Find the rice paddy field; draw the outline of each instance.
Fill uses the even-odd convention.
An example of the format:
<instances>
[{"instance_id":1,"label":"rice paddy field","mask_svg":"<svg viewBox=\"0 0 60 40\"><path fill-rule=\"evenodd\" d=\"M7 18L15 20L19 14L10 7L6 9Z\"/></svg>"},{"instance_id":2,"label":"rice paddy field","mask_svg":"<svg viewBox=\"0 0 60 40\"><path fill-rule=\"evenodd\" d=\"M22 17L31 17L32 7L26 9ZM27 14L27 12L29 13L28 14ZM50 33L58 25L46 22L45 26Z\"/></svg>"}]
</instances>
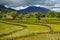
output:
<instances>
[{"instance_id":1,"label":"rice paddy field","mask_svg":"<svg viewBox=\"0 0 60 40\"><path fill-rule=\"evenodd\" d=\"M42 18L40 22L37 22L37 20L33 21L35 20L0 20L0 40L60 40L60 19L54 18Z\"/></svg>"}]
</instances>

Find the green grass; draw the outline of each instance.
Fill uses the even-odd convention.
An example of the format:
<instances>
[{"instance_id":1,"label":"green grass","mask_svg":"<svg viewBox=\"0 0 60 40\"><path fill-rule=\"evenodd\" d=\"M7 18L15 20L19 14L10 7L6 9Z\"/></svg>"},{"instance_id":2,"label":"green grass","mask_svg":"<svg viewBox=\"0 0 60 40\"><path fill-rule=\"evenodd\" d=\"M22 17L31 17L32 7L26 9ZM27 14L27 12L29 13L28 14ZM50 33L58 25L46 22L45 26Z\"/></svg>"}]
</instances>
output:
<instances>
[{"instance_id":1,"label":"green grass","mask_svg":"<svg viewBox=\"0 0 60 40\"><path fill-rule=\"evenodd\" d=\"M14 38L15 39L15 38L21 37L25 35L29 35L34 33L38 33L38 32L41 33L41 32L50 32L51 30L49 27L45 26L47 25L50 26L53 29L54 32L60 32L60 23L59 24L58 23L55 23L55 22L60 22L59 20L60 20L60 19L56 19L55 18L54 19L52 18L51 21L50 21L50 19L47 20L47 18L46 19L44 18L41 19L41 21L44 21L47 20L48 21L48 23L37 23L36 20L34 21L33 20L29 20L27 21L27 20L13 20L13 21L2 21L2 22L0 22L0 36L1 34L7 34L11 32L13 32L14 33L1 37L1 39L4 39L5 40L5 39L11 39L11 38ZM20 25L23 25L26 26L26 28L20 31L21 28L24 28L21 26ZM54 22L54 23L49 23L49 22ZM5 23L2 23L2 22L5 22ZM19 31L16 31L16 30L19 30ZM16 31L16 32L13 32L13 31ZM15 24L17 24L15 25ZM44 24L42 25L42 24ZM7 24L6 23L7 23ZM14 25L13 25L14 24ZM19 25L19 26L18 26Z\"/></svg>"},{"instance_id":2,"label":"green grass","mask_svg":"<svg viewBox=\"0 0 60 40\"><path fill-rule=\"evenodd\" d=\"M3 34L9 33L16 30L22 29L24 27L13 25L6 24L4 23L0 23L0 35Z\"/></svg>"},{"instance_id":3,"label":"green grass","mask_svg":"<svg viewBox=\"0 0 60 40\"><path fill-rule=\"evenodd\" d=\"M25 24L27 27L27 29L33 32L35 31L38 32L45 32L43 31L47 32L48 30L48 33L50 29L48 27L40 25L36 25L30 24Z\"/></svg>"},{"instance_id":4,"label":"green grass","mask_svg":"<svg viewBox=\"0 0 60 40\"><path fill-rule=\"evenodd\" d=\"M41 22L42 21L54 22L60 21L60 18L41 18Z\"/></svg>"},{"instance_id":5,"label":"green grass","mask_svg":"<svg viewBox=\"0 0 60 40\"><path fill-rule=\"evenodd\" d=\"M22 23L17 23L20 24L27 26L26 29L26 30L17 31L17 32L10 34L6 36L2 37L2 39L6 39L12 37L10 38L15 37L26 35L27 35L38 32L49 32L51 30L49 28L45 26L39 25L28 24ZM1 27L2 26L3 27L1 31L1 32L5 33L3 32L7 33L7 31L10 30L9 32L15 30L16 30L15 27L19 28L20 26L19 27L15 25L13 25L2 23ZM4 29L8 29L8 30L2 31L4 27L6 28ZM7 23L18 24L14 22L15 23L11 22L9 22ZM10 29L12 28L13 30ZM5 22L6 22L6 21L5 20ZM14 27L12 27L12 26L13 26ZM4 26L4 25L5 25L5 26Z\"/></svg>"},{"instance_id":6,"label":"green grass","mask_svg":"<svg viewBox=\"0 0 60 40\"><path fill-rule=\"evenodd\" d=\"M52 27L50 28L52 28L54 32L60 32L60 25L58 24L47 24Z\"/></svg>"},{"instance_id":7,"label":"green grass","mask_svg":"<svg viewBox=\"0 0 60 40\"><path fill-rule=\"evenodd\" d=\"M44 31L46 31L44 32L51 30L49 28L45 26L40 24L41 25L35 25L33 22L32 24L28 22L22 23L23 22L16 23L18 22L8 22L14 24L25 25L27 27L25 28L31 31L42 31L40 32Z\"/></svg>"}]
</instances>

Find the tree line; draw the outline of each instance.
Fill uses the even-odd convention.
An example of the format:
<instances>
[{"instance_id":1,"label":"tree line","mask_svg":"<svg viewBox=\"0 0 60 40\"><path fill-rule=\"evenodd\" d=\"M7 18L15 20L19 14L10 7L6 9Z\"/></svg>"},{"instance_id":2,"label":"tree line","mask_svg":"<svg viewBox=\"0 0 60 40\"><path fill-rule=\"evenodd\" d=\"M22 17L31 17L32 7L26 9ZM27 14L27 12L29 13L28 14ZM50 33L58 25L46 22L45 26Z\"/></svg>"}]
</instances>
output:
<instances>
[{"instance_id":1,"label":"tree line","mask_svg":"<svg viewBox=\"0 0 60 40\"><path fill-rule=\"evenodd\" d=\"M0 19L4 19L2 18L7 16L5 15L10 15L14 18L13 19L19 18L18 19L22 20L24 18L28 19L32 18L36 18L38 21L42 18L60 18L60 12L49 12L45 13L39 12L31 12L24 14L22 13L18 13L15 11L4 13L3 14L0 10Z\"/></svg>"}]
</instances>

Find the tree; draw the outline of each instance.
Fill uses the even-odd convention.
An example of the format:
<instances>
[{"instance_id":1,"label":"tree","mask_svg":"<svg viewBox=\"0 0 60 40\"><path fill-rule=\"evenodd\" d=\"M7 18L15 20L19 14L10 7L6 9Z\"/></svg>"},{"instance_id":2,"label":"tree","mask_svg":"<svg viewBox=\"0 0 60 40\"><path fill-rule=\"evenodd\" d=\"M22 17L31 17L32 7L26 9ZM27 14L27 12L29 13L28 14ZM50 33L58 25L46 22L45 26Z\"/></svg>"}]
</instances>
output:
<instances>
[{"instance_id":1,"label":"tree","mask_svg":"<svg viewBox=\"0 0 60 40\"><path fill-rule=\"evenodd\" d=\"M38 12L35 14L38 21L42 20L41 19L41 17L42 13L40 12Z\"/></svg>"},{"instance_id":2,"label":"tree","mask_svg":"<svg viewBox=\"0 0 60 40\"><path fill-rule=\"evenodd\" d=\"M45 16L45 14L41 15L42 18L46 17Z\"/></svg>"},{"instance_id":3,"label":"tree","mask_svg":"<svg viewBox=\"0 0 60 40\"><path fill-rule=\"evenodd\" d=\"M33 15L31 13L25 16L29 19L33 17L34 16Z\"/></svg>"},{"instance_id":4,"label":"tree","mask_svg":"<svg viewBox=\"0 0 60 40\"><path fill-rule=\"evenodd\" d=\"M56 17L56 16L55 12L48 12L46 15L46 17L51 17L49 18L55 17Z\"/></svg>"},{"instance_id":5,"label":"tree","mask_svg":"<svg viewBox=\"0 0 60 40\"><path fill-rule=\"evenodd\" d=\"M23 13L20 13L18 16L19 19L22 20L24 16Z\"/></svg>"},{"instance_id":6,"label":"tree","mask_svg":"<svg viewBox=\"0 0 60 40\"><path fill-rule=\"evenodd\" d=\"M3 17L2 13L1 15L0 13L0 19L4 18Z\"/></svg>"},{"instance_id":7,"label":"tree","mask_svg":"<svg viewBox=\"0 0 60 40\"><path fill-rule=\"evenodd\" d=\"M59 18L60 18L60 13L56 13L56 17Z\"/></svg>"},{"instance_id":8,"label":"tree","mask_svg":"<svg viewBox=\"0 0 60 40\"><path fill-rule=\"evenodd\" d=\"M2 19L3 18L3 14L0 10L0 19Z\"/></svg>"}]
</instances>

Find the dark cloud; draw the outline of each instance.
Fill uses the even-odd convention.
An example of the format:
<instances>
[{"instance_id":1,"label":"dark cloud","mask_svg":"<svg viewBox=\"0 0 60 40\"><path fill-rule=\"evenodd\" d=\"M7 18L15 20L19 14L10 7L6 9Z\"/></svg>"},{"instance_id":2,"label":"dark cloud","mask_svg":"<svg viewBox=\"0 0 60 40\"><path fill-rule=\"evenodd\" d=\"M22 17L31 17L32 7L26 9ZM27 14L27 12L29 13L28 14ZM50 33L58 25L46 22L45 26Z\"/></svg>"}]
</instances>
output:
<instances>
[{"instance_id":1,"label":"dark cloud","mask_svg":"<svg viewBox=\"0 0 60 40\"><path fill-rule=\"evenodd\" d=\"M43 5L53 5L57 2L55 0L51 1L53 0L0 0L0 6L1 4L5 5L12 6L12 7L21 6L34 5L38 5L36 4Z\"/></svg>"},{"instance_id":2,"label":"dark cloud","mask_svg":"<svg viewBox=\"0 0 60 40\"><path fill-rule=\"evenodd\" d=\"M54 8L54 5L55 7L60 7L60 6L58 6L58 3L60 5L60 0L0 0L0 5L7 5L8 7L18 7L18 6L23 6L24 7L24 6L30 6L30 5L44 5L44 6L48 6L47 8L49 8L50 9L51 7L49 8L49 6L52 6ZM51 10L56 10L56 8ZM58 9L57 10L58 10Z\"/></svg>"}]
</instances>

